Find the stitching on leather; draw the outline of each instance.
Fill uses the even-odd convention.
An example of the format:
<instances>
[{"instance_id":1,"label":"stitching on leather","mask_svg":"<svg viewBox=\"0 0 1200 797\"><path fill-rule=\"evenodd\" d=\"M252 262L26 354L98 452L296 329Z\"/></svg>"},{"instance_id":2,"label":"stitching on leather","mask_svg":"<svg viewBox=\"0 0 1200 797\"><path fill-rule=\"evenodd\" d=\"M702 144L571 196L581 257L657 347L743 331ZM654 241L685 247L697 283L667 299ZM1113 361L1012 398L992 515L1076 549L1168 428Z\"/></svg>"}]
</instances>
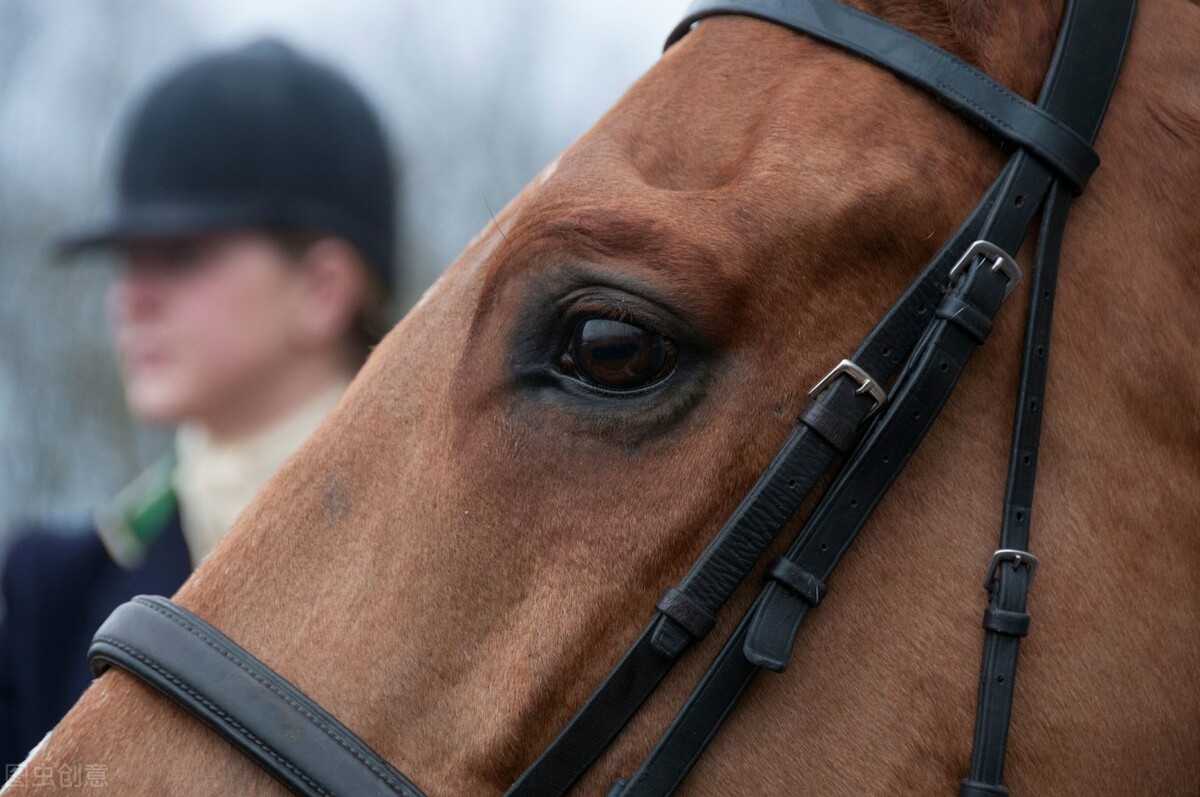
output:
<instances>
[{"instance_id":1,"label":"stitching on leather","mask_svg":"<svg viewBox=\"0 0 1200 797\"><path fill-rule=\"evenodd\" d=\"M1028 113L1033 117L1049 123L1061 132L1067 135L1069 140L1077 144L1082 140L1074 130L1039 106L1031 103L1005 86L968 65L965 73L977 81L991 88L1009 100L1024 113ZM933 52L943 60L957 66L951 56L934 48Z\"/></svg>"},{"instance_id":2,"label":"stitching on leather","mask_svg":"<svg viewBox=\"0 0 1200 797\"><path fill-rule=\"evenodd\" d=\"M1047 122L1059 132L1065 134L1071 143L1078 144L1082 139L1067 125L1035 104L1031 104L1001 84L967 65L967 69L962 70L960 61L928 43L901 30L902 37L921 48L924 54L934 57L971 77L1014 104L1023 113L1031 114L1033 118ZM935 78L936 86L946 94L956 98L965 106L974 110L994 123L1001 129L1013 134L1020 133L1019 129L1010 125L971 100L968 96L946 84L943 80ZM1086 183L1086 179L1076 181L1077 174L1051 149L1045 152L1035 141L1026 144L1027 148L1036 149L1040 155L1051 161L1061 171L1070 176L1073 183L1079 184ZM861 55L851 42L835 34L828 39L840 47ZM811 36L816 34L800 27L801 32ZM1090 152L1085 152L1090 162L1093 158ZM1083 142L1090 151L1091 146Z\"/></svg>"},{"instance_id":3,"label":"stitching on leather","mask_svg":"<svg viewBox=\"0 0 1200 797\"><path fill-rule=\"evenodd\" d=\"M1078 174L1063 161L1054 151L1053 147L1042 147L1036 139L1028 137L1018 128L1007 123L981 106L971 101L969 96L938 80L936 85L941 91L957 100L963 105L970 108L991 121L999 128L1012 134L1014 138L1019 138L1022 146L1035 152L1041 157L1049 161L1073 183L1079 185L1087 181L1083 175ZM1050 121L1061 129L1061 125L1054 118L1035 114L1034 118ZM981 77L972 73L972 77L982 80Z\"/></svg>"},{"instance_id":4,"label":"stitching on leather","mask_svg":"<svg viewBox=\"0 0 1200 797\"><path fill-rule=\"evenodd\" d=\"M105 635L95 637L96 641L101 641L116 647L152 669L220 718L229 726L282 766L294 774L320 794L334 796L285 759L281 758L279 754L242 725L233 717L148 657L116 638ZM119 666L118 662L111 663Z\"/></svg>"},{"instance_id":5,"label":"stitching on leather","mask_svg":"<svg viewBox=\"0 0 1200 797\"><path fill-rule=\"evenodd\" d=\"M1030 103L1006 87L967 64L964 73L1010 101L1023 113L1030 113L1033 117L1050 123L1054 128L1067 135L1068 139L1077 144L1082 140L1072 129L1060 120L1035 104ZM900 30L902 36L918 46L928 55L934 56L941 61L951 65L958 72L962 64L959 60L919 38ZM1017 129L1005 124L982 108L966 101L965 104L996 122L998 126L1011 131L1017 131ZM962 94L958 92L951 92L949 87L940 78L936 84L948 93Z\"/></svg>"},{"instance_id":6,"label":"stitching on leather","mask_svg":"<svg viewBox=\"0 0 1200 797\"><path fill-rule=\"evenodd\" d=\"M211 639L203 630L195 627L182 616L178 616L158 604L150 602L138 601L138 604L154 610L187 630L196 637L253 678L258 683L276 695L307 719L372 772L402 794L407 794L410 790L403 784L395 780L390 773L382 769L356 749L340 734L308 709L251 668L232 651L227 650L219 641Z\"/></svg>"},{"instance_id":7,"label":"stitching on leather","mask_svg":"<svg viewBox=\"0 0 1200 797\"><path fill-rule=\"evenodd\" d=\"M409 791L404 785L394 780L390 774L380 768L352 746L334 729L330 727L308 709L251 668L232 651L228 650L217 640L212 639L201 629L195 627L183 617L176 615L167 609L154 603L139 601L139 604L150 608L184 628L250 676L257 682L279 697L327 735L374 773L402 793Z\"/></svg>"}]
</instances>

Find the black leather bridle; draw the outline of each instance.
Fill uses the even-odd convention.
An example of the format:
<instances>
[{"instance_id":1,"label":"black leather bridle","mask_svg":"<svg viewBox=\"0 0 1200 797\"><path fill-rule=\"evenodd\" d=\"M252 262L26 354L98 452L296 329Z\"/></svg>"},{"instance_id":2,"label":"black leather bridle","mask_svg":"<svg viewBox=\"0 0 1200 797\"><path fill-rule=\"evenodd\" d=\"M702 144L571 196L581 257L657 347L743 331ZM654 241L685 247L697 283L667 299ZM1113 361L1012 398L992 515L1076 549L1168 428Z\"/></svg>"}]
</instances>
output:
<instances>
[{"instance_id":1,"label":"black leather bridle","mask_svg":"<svg viewBox=\"0 0 1200 797\"><path fill-rule=\"evenodd\" d=\"M1001 784L1019 644L1030 628L1025 599L1037 563L1028 542L1059 249L1070 200L1082 191L1099 160L1091 146L1111 96L1132 24L1135 0L1067 0L1055 52L1037 103L1030 103L952 55L890 24L830 0L699 0L667 40L668 48L705 17L734 14L764 19L855 53L925 89L1002 141L1012 154L977 206L847 360L836 365L810 392L810 402L756 483L681 581L664 594L648 624L582 707L508 791L505 797L548 797L565 794L619 733L687 648L710 632L716 615L834 461L842 467L786 553L770 567L766 584L693 692L635 773L612 784L607 797L670 795L678 787L760 669L784 670L803 618L824 599L828 579L868 517L932 425L974 349L987 339L995 314L1021 276L1014 257L1040 207L1041 219L1033 269L1000 541L985 574L984 643L970 771L960 784L959 797L1007 795ZM141 596L118 608L97 632L88 656L96 674L115 665L157 688L207 724L296 793L307 795L423 795L416 786L322 708L212 626L164 598Z\"/></svg>"}]
</instances>

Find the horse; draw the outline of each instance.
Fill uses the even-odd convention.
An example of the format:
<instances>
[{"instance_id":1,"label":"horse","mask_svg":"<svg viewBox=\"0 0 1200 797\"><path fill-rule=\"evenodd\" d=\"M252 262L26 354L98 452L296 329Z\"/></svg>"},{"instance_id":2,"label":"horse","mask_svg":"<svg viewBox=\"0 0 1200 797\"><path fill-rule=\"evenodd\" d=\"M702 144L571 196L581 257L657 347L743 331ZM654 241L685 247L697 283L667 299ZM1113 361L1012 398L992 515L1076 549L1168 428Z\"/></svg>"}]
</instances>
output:
<instances>
[{"instance_id":1,"label":"horse","mask_svg":"<svg viewBox=\"0 0 1200 797\"><path fill-rule=\"evenodd\" d=\"M755 479L805 403L805 389L850 349L969 210L1002 166L1002 147L913 86L847 53L754 18L709 18L663 56L593 127L549 165L481 232L380 345L331 417L263 491L174 600L227 633L327 709L431 795L499 795L575 711ZM1200 778L1200 490L1200 355L1194 343L1200 292L1200 229L1194 213L1200 174L1200 7L1187 0L1149 0L1139 9L1125 64L1096 146L1104 163L1075 207L1064 237L1033 532L1042 567L1029 599L1036 622L1023 648L1005 779L1018 794L1192 795ZM966 771L980 652L980 574L993 545L1019 362L1022 284L932 430L844 560L786 672L758 677L685 784L684 794L945 794ZM118 670L108 670L34 752L25 768L104 765L108 787L124 795L277 794L283 788L160 694ZM856 5L956 54L1028 99L1035 96L1050 59L1062 10L1061 0L1014 4L989 0L859 0ZM639 762L759 589L752 577L575 790L596 795ZM585 357L589 334L623 334L640 354L623 367ZM74 794L68 786L23 784L3 794Z\"/></svg>"}]
</instances>

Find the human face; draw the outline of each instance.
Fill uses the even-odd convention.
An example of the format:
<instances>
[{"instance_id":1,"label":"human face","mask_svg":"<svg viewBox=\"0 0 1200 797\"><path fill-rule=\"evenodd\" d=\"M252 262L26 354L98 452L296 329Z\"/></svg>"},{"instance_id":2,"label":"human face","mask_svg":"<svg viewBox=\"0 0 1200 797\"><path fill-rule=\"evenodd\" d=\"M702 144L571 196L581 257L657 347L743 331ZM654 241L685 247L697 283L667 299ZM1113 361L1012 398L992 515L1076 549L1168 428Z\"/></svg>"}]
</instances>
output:
<instances>
[{"instance_id":1,"label":"human face","mask_svg":"<svg viewBox=\"0 0 1200 797\"><path fill-rule=\"evenodd\" d=\"M109 290L108 307L128 406L135 416L152 423L198 422L217 425L222 417L243 412L285 374L298 355L293 328L300 301L302 275L280 248L265 234L244 231L173 238L136 240L123 246L128 262Z\"/></svg>"}]
</instances>

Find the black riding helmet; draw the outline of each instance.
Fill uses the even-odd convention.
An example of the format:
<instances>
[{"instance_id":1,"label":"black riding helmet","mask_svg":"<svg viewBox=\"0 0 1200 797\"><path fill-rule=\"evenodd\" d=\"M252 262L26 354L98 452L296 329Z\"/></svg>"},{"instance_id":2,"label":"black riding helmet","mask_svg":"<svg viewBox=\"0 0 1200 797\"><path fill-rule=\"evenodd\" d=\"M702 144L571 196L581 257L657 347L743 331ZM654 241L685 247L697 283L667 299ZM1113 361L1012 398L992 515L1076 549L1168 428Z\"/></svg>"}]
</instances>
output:
<instances>
[{"instance_id":1,"label":"black riding helmet","mask_svg":"<svg viewBox=\"0 0 1200 797\"><path fill-rule=\"evenodd\" d=\"M276 40L262 40L232 51L213 53L188 63L158 82L135 108L122 142L115 209L101 225L72 234L62 242L67 253L142 236L174 235L250 226L284 230L316 230L342 237L357 247L386 287L392 287L391 265L394 253L394 177L389 151L378 117L362 95L343 75Z\"/></svg>"}]
</instances>

